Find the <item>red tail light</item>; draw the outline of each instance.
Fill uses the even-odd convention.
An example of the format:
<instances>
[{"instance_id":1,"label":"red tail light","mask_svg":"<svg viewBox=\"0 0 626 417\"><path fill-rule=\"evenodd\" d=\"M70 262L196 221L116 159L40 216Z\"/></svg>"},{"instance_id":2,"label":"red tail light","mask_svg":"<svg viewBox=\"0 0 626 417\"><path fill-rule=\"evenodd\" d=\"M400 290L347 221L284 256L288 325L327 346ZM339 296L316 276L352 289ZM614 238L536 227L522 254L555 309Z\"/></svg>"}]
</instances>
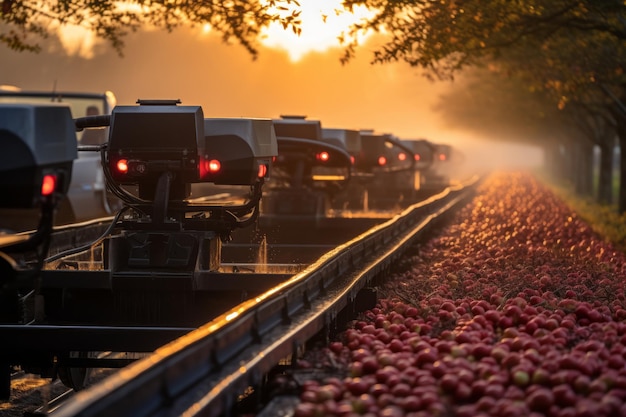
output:
<instances>
[{"instance_id":1,"label":"red tail light","mask_svg":"<svg viewBox=\"0 0 626 417\"><path fill-rule=\"evenodd\" d=\"M415 161L419 161L421 160L421 156L418 154L414 154L414 159Z\"/></svg>"},{"instance_id":2,"label":"red tail light","mask_svg":"<svg viewBox=\"0 0 626 417\"><path fill-rule=\"evenodd\" d=\"M220 171L221 167L221 163L217 160L211 160L209 161L208 162L208 172L211 173L216 173Z\"/></svg>"},{"instance_id":3,"label":"red tail light","mask_svg":"<svg viewBox=\"0 0 626 417\"><path fill-rule=\"evenodd\" d=\"M447 158L446 154L439 154L439 160L441 161L445 161Z\"/></svg>"},{"instance_id":4,"label":"red tail light","mask_svg":"<svg viewBox=\"0 0 626 417\"><path fill-rule=\"evenodd\" d=\"M57 179L56 175L52 174L48 174L43 177L42 181L41 194L43 196L49 196L53 194L56 189Z\"/></svg>"},{"instance_id":5,"label":"red tail light","mask_svg":"<svg viewBox=\"0 0 626 417\"><path fill-rule=\"evenodd\" d=\"M200 162L198 168L200 179L205 178L210 175L217 174L221 169L221 163L219 160L215 159L208 160L201 157Z\"/></svg>"},{"instance_id":6,"label":"red tail light","mask_svg":"<svg viewBox=\"0 0 626 417\"><path fill-rule=\"evenodd\" d=\"M399 153L398 155L398 159L401 161L405 161L407 157L405 153Z\"/></svg>"},{"instance_id":7,"label":"red tail light","mask_svg":"<svg viewBox=\"0 0 626 417\"><path fill-rule=\"evenodd\" d=\"M387 161L386 157L382 156L381 155L378 159L378 163L381 167L382 166L386 165Z\"/></svg>"},{"instance_id":8,"label":"red tail light","mask_svg":"<svg viewBox=\"0 0 626 417\"><path fill-rule=\"evenodd\" d=\"M118 160L115 166L116 169L118 173L125 174L127 174L129 169L128 164L128 160L126 159L121 159L119 160Z\"/></svg>"},{"instance_id":9,"label":"red tail light","mask_svg":"<svg viewBox=\"0 0 626 417\"><path fill-rule=\"evenodd\" d=\"M317 159L323 162L327 162L330 158L330 156L328 152L323 151L323 152L318 153L316 156Z\"/></svg>"},{"instance_id":10,"label":"red tail light","mask_svg":"<svg viewBox=\"0 0 626 417\"><path fill-rule=\"evenodd\" d=\"M267 165L264 164L260 164L258 168L258 176L259 178L263 178L267 175L268 169Z\"/></svg>"},{"instance_id":11,"label":"red tail light","mask_svg":"<svg viewBox=\"0 0 626 417\"><path fill-rule=\"evenodd\" d=\"M350 156L350 160L352 165L356 164L355 163L355 158L354 156Z\"/></svg>"}]
</instances>

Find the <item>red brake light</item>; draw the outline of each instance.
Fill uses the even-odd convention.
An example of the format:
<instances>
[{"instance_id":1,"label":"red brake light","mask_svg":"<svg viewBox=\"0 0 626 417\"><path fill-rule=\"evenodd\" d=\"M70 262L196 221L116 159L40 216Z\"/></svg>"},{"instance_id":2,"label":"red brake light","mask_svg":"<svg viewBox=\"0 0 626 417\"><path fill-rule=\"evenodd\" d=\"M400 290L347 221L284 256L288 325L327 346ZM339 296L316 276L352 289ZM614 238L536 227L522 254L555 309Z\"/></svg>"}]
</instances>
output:
<instances>
[{"instance_id":1,"label":"red brake light","mask_svg":"<svg viewBox=\"0 0 626 417\"><path fill-rule=\"evenodd\" d=\"M221 164L219 160L215 159L207 160L201 157L200 162L198 167L199 173L199 177L202 179L209 175L218 173L221 169Z\"/></svg>"},{"instance_id":2,"label":"red brake light","mask_svg":"<svg viewBox=\"0 0 626 417\"><path fill-rule=\"evenodd\" d=\"M381 155L378 159L378 163L381 167L382 166L386 165L387 161L386 157L382 156Z\"/></svg>"},{"instance_id":3,"label":"red brake light","mask_svg":"<svg viewBox=\"0 0 626 417\"><path fill-rule=\"evenodd\" d=\"M406 159L406 154L404 153L399 153L398 155L398 159L401 161L405 161Z\"/></svg>"},{"instance_id":4,"label":"red brake light","mask_svg":"<svg viewBox=\"0 0 626 417\"><path fill-rule=\"evenodd\" d=\"M415 161L419 161L421 160L421 156L418 154L414 154L414 157Z\"/></svg>"},{"instance_id":5,"label":"red brake light","mask_svg":"<svg viewBox=\"0 0 626 417\"><path fill-rule=\"evenodd\" d=\"M42 196L49 196L53 194L56 188L57 180L57 179L56 175L52 174L48 174L43 176L42 183L41 192Z\"/></svg>"},{"instance_id":6,"label":"red brake light","mask_svg":"<svg viewBox=\"0 0 626 417\"><path fill-rule=\"evenodd\" d=\"M353 164L354 166L355 162L355 158L354 156L350 156L350 158L351 164Z\"/></svg>"},{"instance_id":7,"label":"red brake light","mask_svg":"<svg viewBox=\"0 0 626 417\"><path fill-rule=\"evenodd\" d=\"M318 153L316 156L317 159L323 162L327 162L329 160L330 156L328 152L323 151L323 152Z\"/></svg>"},{"instance_id":8,"label":"red brake light","mask_svg":"<svg viewBox=\"0 0 626 417\"><path fill-rule=\"evenodd\" d=\"M116 168L118 172L124 174L128 173L129 168L128 165L128 160L126 159L120 159L116 164Z\"/></svg>"},{"instance_id":9,"label":"red brake light","mask_svg":"<svg viewBox=\"0 0 626 417\"><path fill-rule=\"evenodd\" d=\"M446 155L442 153L443 154L439 154L439 160L441 161L445 161L447 159Z\"/></svg>"},{"instance_id":10,"label":"red brake light","mask_svg":"<svg viewBox=\"0 0 626 417\"><path fill-rule=\"evenodd\" d=\"M265 177L267 173L268 169L267 165L263 164L260 164L258 168L258 177L261 178Z\"/></svg>"},{"instance_id":11,"label":"red brake light","mask_svg":"<svg viewBox=\"0 0 626 417\"><path fill-rule=\"evenodd\" d=\"M216 173L220 171L221 167L221 163L217 160L214 159L207 162L207 172L210 173Z\"/></svg>"}]
</instances>

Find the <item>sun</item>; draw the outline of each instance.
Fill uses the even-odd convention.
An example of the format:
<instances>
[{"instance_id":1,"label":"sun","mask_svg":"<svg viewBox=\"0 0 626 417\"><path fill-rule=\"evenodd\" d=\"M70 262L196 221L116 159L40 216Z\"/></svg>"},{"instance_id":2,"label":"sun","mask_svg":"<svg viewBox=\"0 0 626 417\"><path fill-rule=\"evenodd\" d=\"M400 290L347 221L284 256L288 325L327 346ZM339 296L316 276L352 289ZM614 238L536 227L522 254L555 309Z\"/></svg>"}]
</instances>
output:
<instances>
[{"instance_id":1,"label":"sun","mask_svg":"<svg viewBox=\"0 0 626 417\"><path fill-rule=\"evenodd\" d=\"M299 36L292 31L285 28L278 22L272 22L267 28L262 31L260 42L267 47L283 50L287 52L292 62L298 62L306 54L312 52L324 52L331 48L336 48L340 46L338 37L354 23L373 16L373 12L362 6L355 7L352 13L343 9L341 0L300 0L299 5L301 24L301 32ZM364 34L358 39L363 42L369 34Z\"/></svg>"}]
</instances>

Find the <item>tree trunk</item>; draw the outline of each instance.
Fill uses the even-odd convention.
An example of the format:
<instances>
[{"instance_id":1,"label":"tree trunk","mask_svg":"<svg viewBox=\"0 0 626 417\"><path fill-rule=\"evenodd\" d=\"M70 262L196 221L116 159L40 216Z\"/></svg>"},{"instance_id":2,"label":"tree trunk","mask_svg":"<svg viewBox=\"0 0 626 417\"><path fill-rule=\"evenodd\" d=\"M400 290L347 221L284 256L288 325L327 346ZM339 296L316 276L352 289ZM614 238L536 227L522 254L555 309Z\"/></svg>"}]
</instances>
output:
<instances>
[{"instance_id":1,"label":"tree trunk","mask_svg":"<svg viewBox=\"0 0 626 417\"><path fill-rule=\"evenodd\" d=\"M567 145L562 145L560 151L560 155L562 163L561 170L561 179L570 186L574 188L576 187L576 179L577 181L576 171L575 167L577 163L577 142L573 141Z\"/></svg>"},{"instance_id":2,"label":"tree trunk","mask_svg":"<svg viewBox=\"0 0 626 417\"><path fill-rule=\"evenodd\" d=\"M619 186L617 206L618 212L620 214L626 213L626 107L624 97L617 97L610 92L606 87L602 86L603 90L607 93L614 103L609 109L613 115L615 121L615 125L620 151L619 166Z\"/></svg>"},{"instance_id":3,"label":"tree trunk","mask_svg":"<svg viewBox=\"0 0 626 417\"><path fill-rule=\"evenodd\" d=\"M580 141L573 146L574 156L571 168L572 177L574 181L575 190L579 195L588 196L592 194L593 190L592 184L593 172L593 146L585 141Z\"/></svg>"},{"instance_id":4,"label":"tree trunk","mask_svg":"<svg viewBox=\"0 0 626 417\"><path fill-rule=\"evenodd\" d=\"M613 170L614 148L612 143L608 144L604 143L600 147L600 160L598 186L598 202L602 204L613 204Z\"/></svg>"},{"instance_id":5,"label":"tree trunk","mask_svg":"<svg viewBox=\"0 0 626 417\"><path fill-rule=\"evenodd\" d=\"M618 208L618 213L622 214L626 212L626 123L621 122L617 124L617 131L619 139L620 151L620 181L619 185Z\"/></svg>"},{"instance_id":6,"label":"tree trunk","mask_svg":"<svg viewBox=\"0 0 626 417\"><path fill-rule=\"evenodd\" d=\"M546 171L552 178L560 180L562 179L562 159L560 154L559 147L558 143L551 142L547 144L544 148L544 152L545 158L544 157L545 169Z\"/></svg>"}]
</instances>

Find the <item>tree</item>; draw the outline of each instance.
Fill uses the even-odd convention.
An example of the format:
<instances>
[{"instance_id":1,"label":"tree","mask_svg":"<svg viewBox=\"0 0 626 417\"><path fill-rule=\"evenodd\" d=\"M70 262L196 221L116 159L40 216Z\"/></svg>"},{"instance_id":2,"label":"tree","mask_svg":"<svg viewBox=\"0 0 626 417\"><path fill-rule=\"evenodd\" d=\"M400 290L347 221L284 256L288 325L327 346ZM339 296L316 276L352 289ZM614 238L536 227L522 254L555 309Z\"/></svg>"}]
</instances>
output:
<instances>
[{"instance_id":1,"label":"tree","mask_svg":"<svg viewBox=\"0 0 626 417\"><path fill-rule=\"evenodd\" d=\"M210 0L138 0L130 2L122 2L114 0L53 0L37 2L14 0L0 0L0 42L14 50L37 52L41 49L40 42L47 37L55 27L66 25L79 25L92 31L99 37L110 42L117 52L122 56L124 44L123 36L144 26L152 26L170 31L183 25L194 26L207 24L222 35L224 41L236 40L255 57L257 53L256 42L261 29L273 21L280 21L286 29L299 33L299 13L297 0L232 0L228 1Z\"/></svg>"},{"instance_id":2,"label":"tree","mask_svg":"<svg viewBox=\"0 0 626 417\"><path fill-rule=\"evenodd\" d=\"M545 41L560 35L564 30L590 34L602 33L622 41L626 39L626 27L623 23L626 16L626 5L620 0L523 0L519 1L499 0L484 1L478 0L343 0L344 7L351 10L356 6L365 6L377 13L355 25L345 38L346 48L345 59L349 60L354 54L359 39L354 35L364 30L384 31L386 43L374 52L373 62L381 63L402 60L413 66L419 66L442 78L452 77L459 69L472 65L486 57L495 58L501 53L531 41Z\"/></svg>"},{"instance_id":3,"label":"tree","mask_svg":"<svg viewBox=\"0 0 626 417\"><path fill-rule=\"evenodd\" d=\"M480 0L344 0L344 6L349 9L357 5L364 5L377 12L375 16L356 24L345 38L345 63L354 56L358 42L355 35L365 30L376 30L381 32L384 42L374 53L373 62L403 61L426 70L427 75L444 79L451 79L462 70L489 62L512 76L520 78L531 89L542 90L554 99L554 105L561 110L573 103L587 107L606 106L602 113L611 113L617 122L616 131L626 133L626 78L623 70L626 63L626 4L620 0L492 0L488 2ZM619 211L626 212L626 159L622 165ZM622 149L626 149L626 137L619 135Z\"/></svg>"}]
</instances>

